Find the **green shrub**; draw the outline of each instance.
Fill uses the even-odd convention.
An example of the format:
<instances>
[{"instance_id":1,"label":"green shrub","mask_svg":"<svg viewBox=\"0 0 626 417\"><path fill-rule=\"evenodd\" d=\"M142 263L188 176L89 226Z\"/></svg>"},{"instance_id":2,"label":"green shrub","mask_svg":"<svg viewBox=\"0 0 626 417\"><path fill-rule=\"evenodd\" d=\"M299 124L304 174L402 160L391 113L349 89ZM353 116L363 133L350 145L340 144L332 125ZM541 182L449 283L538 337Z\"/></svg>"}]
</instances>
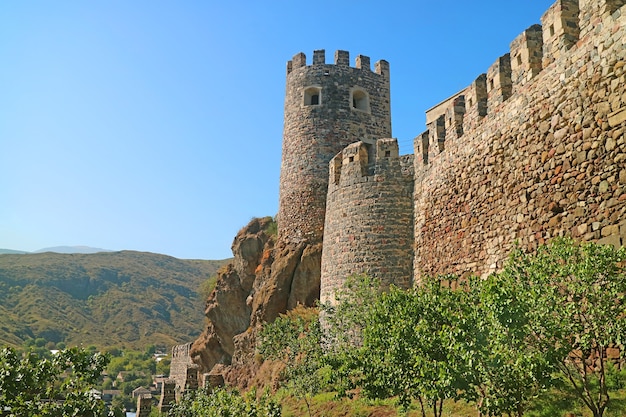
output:
<instances>
[{"instance_id":1,"label":"green shrub","mask_svg":"<svg viewBox=\"0 0 626 417\"><path fill-rule=\"evenodd\" d=\"M257 399L255 390L250 390L244 397L237 390L217 389L210 393L200 390L187 393L182 401L175 405L168 413L168 417L237 417L241 416L254 417L281 417L281 406L274 402L267 393L261 397Z\"/></svg>"}]
</instances>

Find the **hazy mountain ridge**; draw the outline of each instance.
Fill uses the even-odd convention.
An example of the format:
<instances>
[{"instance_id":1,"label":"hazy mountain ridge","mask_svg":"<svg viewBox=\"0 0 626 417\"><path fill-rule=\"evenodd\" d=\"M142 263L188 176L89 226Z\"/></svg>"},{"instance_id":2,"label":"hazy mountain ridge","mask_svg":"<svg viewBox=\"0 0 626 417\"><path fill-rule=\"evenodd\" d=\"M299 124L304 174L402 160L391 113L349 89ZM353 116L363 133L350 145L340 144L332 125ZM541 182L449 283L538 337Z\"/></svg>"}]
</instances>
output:
<instances>
[{"instance_id":1,"label":"hazy mountain ridge","mask_svg":"<svg viewBox=\"0 0 626 417\"><path fill-rule=\"evenodd\" d=\"M212 276L225 261L183 260L164 255L130 251L88 254L61 254L48 252L39 254L5 254L0 256L0 314L3 318L0 328L0 344L17 345L29 338L42 337L49 341L64 342L69 345L82 345L141 347L151 344L173 344L191 341L198 336L203 320L203 302L197 292L202 282Z\"/></svg>"},{"instance_id":2,"label":"hazy mountain ridge","mask_svg":"<svg viewBox=\"0 0 626 417\"><path fill-rule=\"evenodd\" d=\"M62 253L66 254L75 253L90 254L102 252L113 252L112 250L104 249L78 245L80 246L59 246L43 248L32 252L10 249L6 249L0 248L0 254L17 254L40 253L51 252L58 253Z\"/></svg>"},{"instance_id":3,"label":"hazy mountain ridge","mask_svg":"<svg viewBox=\"0 0 626 417\"><path fill-rule=\"evenodd\" d=\"M29 252L17 250L7 249L0 248L0 254L25 254Z\"/></svg>"},{"instance_id":4,"label":"hazy mountain ridge","mask_svg":"<svg viewBox=\"0 0 626 417\"><path fill-rule=\"evenodd\" d=\"M69 254L73 253L90 254L104 252L114 252L111 250L86 246L57 246L55 247L50 247L37 250L31 253L42 253L49 252Z\"/></svg>"}]
</instances>

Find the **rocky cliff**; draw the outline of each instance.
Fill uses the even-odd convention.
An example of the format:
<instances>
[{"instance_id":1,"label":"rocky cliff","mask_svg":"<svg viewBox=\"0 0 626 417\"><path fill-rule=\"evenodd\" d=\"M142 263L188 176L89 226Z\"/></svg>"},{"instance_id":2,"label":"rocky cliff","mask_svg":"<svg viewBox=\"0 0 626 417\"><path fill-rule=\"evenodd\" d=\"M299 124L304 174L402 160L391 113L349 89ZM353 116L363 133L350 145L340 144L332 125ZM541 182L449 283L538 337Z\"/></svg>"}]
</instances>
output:
<instances>
[{"instance_id":1,"label":"rocky cliff","mask_svg":"<svg viewBox=\"0 0 626 417\"><path fill-rule=\"evenodd\" d=\"M321 245L312 245L304 243L292 244L276 241L276 225L271 217L252 219L236 236L232 245L233 261L219 270L216 286L206 302L205 315L209 321L201 336L193 343L190 355L199 368L200 375L213 371L223 374L227 383L246 387L251 381L259 365L254 358L257 330L262 323L272 321L280 314L299 305L311 306L319 299L320 279Z\"/></svg>"}]
</instances>

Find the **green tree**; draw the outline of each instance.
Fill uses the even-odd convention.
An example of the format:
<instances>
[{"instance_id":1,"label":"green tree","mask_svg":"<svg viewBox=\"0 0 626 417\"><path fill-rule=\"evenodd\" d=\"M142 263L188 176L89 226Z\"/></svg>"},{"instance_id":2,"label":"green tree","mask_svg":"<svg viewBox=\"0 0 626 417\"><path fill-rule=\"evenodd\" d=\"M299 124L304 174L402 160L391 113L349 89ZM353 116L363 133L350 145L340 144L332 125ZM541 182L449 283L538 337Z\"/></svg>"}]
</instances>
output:
<instances>
[{"instance_id":1,"label":"green tree","mask_svg":"<svg viewBox=\"0 0 626 417\"><path fill-rule=\"evenodd\" d=\"M465 364L464 371L464 390L461 395L466 401L475 401L480 415L497 416L503 414L514 415L521 417L530 404L531 400L551 385L553 368L544 352L535 348L528 340L531 333L530 313L532 305L522 291L505 275L492 275L486 279L472 278L457 291L460 297L457 312L455 331L455 339L456 358Z\"/></svg>"},{"instance_id":2,"label":"green tree","mask_svg":"<svg viewBox=\"0 0 626 417\"><path fill-rule=\"evenodd\" d=\"M439 284L429 280L425 288L405 291L391 286L385 293L376 279L362 275L356 275L348 279L342 289L335 294L336 304L324 306L323 314L325 335L327 339L326 359L333 369L332 373L342 392L357 387L362 388L365 395L371 398L398 397L400 404L406 408L414 398L421 403L422 415L426 415L424 400L430 406L435 416L441 416L443 400L456 396L454 368L459 361L449 361L449 332L441 329L450 327L451 317L442 297ZM456 295L448 290L450 296ZM450 306L455 304L449 299ZM443 343L441 337L447 338Z\"/></svg>"},{"instance_id":3,"label":"green tree","mask_svg":"<svg viewBox=\"0 0 626 417\"><path fill-rule=\"evenodd\" d=\"M8 347L0 351L0 415L8 417L21 416L55 417L78 416L92 417L103 416L105 412L104 404L93 390L108 362L108 357L99 353L91 353L82 349L74 348L61 351L50 358L42 358L32 353L21 356Z\"/></svg>"},{"instance_id":4,"label":"green tree","mask_svg":"<svg viewBox=\"0 0 626 417\"><path fill-rule=\"evenodd\" d=\"M330 377L333 387L341 396L348 395L355 388L361 385L361 360L360 356L363 339L362 333L372 308L378 300L381 294L381 286L378 280L369 276L356 274L347 278L343 286L334 295L335 301L321 306L320 319L323 331L324 360L331 369Z\"/></svg>"},{"instance_id":5,"label":"green tree","mask_svg":"<svg viewBox=\"0 0 626 417\"><path fill-rule=\"evenodd\" d=\"M426 416L424 400L436 417L441 417L443 401L448 398L455 398L457 394L458 373L456 367L461 362L450 359L450 332L452 315L448 315L447 299L439 290L437 286L406 291L392 287L389 292L383 293L366 318L367 324L363 331L363 345L361 349L361 370L363 377L361 383L368 396L377 398L398 397L400 403L405 409L414 398L420 402L422 415ZM445 291L446 295L454 296L452 292Z\"/></svg>"},{"instance_id":6,"label":"green tree","mask_svg":"<svg viewBox=\"0 0 626 417\"><path fill-rule=\"evenodd\" d=\"M555 239L550 245L540 247L536 254L528 255L518 250L514 251L502 274L515 281L516 286L532 304L529 311L531 335L529 342L536 350L544 352L563 374L579 398L592 413L594 417L602 417L610 401L609 384L607 377L608 348L619 348L623 355L626 336L626 276L625 272L626 248L615 249L611 246L604 246L593 243L576 244L570 239Z\"/></svg>"},{"instance_id":7,"label":"green tree","mask_svg":"<svg viewBox=\"0 0 626 417\"><path fill-rule=\"evenodd\" d=\"M326 368L324 362L324 356L321 344L321 331L317 310L299 307L279 317L271 323L264 325L259 335L259 342L258 350L264 359L282 362L284 366L282 374L286 382L287 388L291 390L296 397L304 399L310 416L310 399L326 386Z\"/></svg>"},{"instance_id":8,"label":"green tree","mask_svg":"<svg viewBox=\"0 0 626 417\"><path fill-rule=\"evenodd\" d=\"M334 370L343 369L350 372L348 380L361 387L366 395L372 398L397 397L404 408L415 398L421 405L422 416L426 415L426 404L435 417L442 416L444 400L462 398L476 403L480 413L486 415L514 414L521 416L529 401L550 383L550 369L543 354L527 348L529 304L517 295L515 287L501 277L495 275L485 280L474 278L462 283L454 276L424 277L421 286L415 289L403 290L392 287L387 292L379 293L376 285L368 277L355 277L356 282L348 281L350 291L339 293L339 304L326 316L334 339L344 344L344 353L335 359ZM352 328L357 328L350 335L359 337L351 342L344 335ZM331 346L327 352L337 351Z\"/></svg>"}]
</instances>

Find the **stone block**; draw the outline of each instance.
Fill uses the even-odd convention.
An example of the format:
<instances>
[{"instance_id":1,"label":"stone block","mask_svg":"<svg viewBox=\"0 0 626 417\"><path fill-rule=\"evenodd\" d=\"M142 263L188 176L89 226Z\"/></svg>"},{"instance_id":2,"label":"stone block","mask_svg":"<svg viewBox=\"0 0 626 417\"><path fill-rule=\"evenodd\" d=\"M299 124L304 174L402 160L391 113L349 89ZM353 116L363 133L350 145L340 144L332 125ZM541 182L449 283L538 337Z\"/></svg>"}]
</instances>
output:
<instances>
[{"instance_id":1,"label":"stone block","mask_svg":"<svg viewBox=\"0 0 626 417\"><path fill-rule=\"evenodd\" d=\"M600 239L599 239L597 243L603 245L611 245L618 249L621 247L621 243L620 236L618 235L612 235L614 236L610 236Z\"/></svg>"},{"instance_id":2,"label":"stone block","mask_svg":"<svg viewBox=\"0 0 626 417\"><path fill-rule=\"evenodd\" d=\"M601 231L601 235L604 237L612 236L614 235L619 236L619 225L610 225L610 226L603 227Z\"/></svg>"}]
</instances>

